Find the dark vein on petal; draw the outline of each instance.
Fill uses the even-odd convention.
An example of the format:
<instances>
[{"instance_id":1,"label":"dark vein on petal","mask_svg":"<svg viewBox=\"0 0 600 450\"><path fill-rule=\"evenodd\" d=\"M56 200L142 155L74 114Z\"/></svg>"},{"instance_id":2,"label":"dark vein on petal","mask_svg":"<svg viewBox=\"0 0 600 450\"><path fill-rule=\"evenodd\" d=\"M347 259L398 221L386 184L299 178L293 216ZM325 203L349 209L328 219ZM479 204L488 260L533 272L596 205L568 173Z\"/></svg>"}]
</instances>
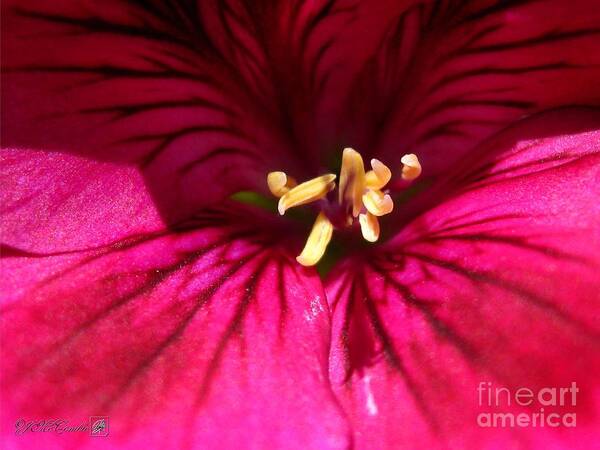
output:
<instances>
[{"instance_id":1,"label":"dark vein on petal","mask_svg":"<svg viewBox=\"0 0 600 450\"><path fill-rule=\"evenodd\" d=\"M217 292L224 286L224 282L241 269L250 261L258 255L260 250L242 259L215 282L203 290L197 297L196 303L189 313L185 316L178 326L159 345L153 352L142 360L127 377L127 381L120 386L115 393L102 404L101 410L111 411L118 400L123 397L128 390L132 387L139 378L145 374L157 359L167 348L176 343L179 338L181 337L200 309L208 304Z\"/></svg>"},{"instance_id":2,"label":"dark vein on petal","mask_svg":"<svg viewBox=\"0 0 600 450\"><path fill-rule=\"evenodd\" d=\"M205 247L192 252L184 259L164 268L152 270L152 278L146 281L140 286L113 301L105 308L81 323L60 340L52 344L52 348L45 354L45 358L37 360L26 373L30 376L39 369L41 369L43 364L51 360L54 355L59 354L85 332L98 323L107 318L118 309L125 306L133 300L150 293L158 286L169 277L179 271L188 266L201 257L231 241L227 238L213 243ZM119 274L112 277L113 281L118 281L124 274ZM108 281L107 277L104 281Z\"/></svg>"},{"instance_id":3,"label":"dark vein on petal","mask_svg":"<svg viewBox=\"0 0 600 450\"><path fill-rule=\"evenodd\" d=\"M229 324L219 340L215 351L214 351L207 369L204 374L195 402L195 406L197 409L206 398L207 398L212 381L214 375L219 366L224 353L232 337L237 333L241 340L241 327L251 301L254 299L256 287L269 262L266 257L249 277L250 282L247 285L245 292L236 309L233 319Z\"/></svg>"},{"instance_id":4,"label":"dark vein on petal","mask_svg":"<svg viewBox=\"0 0 600 450\"><path fill-rule=\"evenodd\" d=\"M459 81L467 81L471 78L486 76L517 75L527 74L535 72L540 72L558 70L575 69L579 69L584 67L575 64L564 62L556 62L552 63L529 66L517 67L481 67L452 74L446 75L430 87L426 94L430 96L441 89Z\"/></svg>"},{"instance_id":5,"label":"dark vein on petal","mask_svg":"<svg viewBox=\"0 0 600 450\"><path fill-rule=\"evenodd\" d=\"M384 353L389 364L401 374L410 393L422 414L425 418L430 428L435 434L439 434L440 428L436 418L423 396L421 390L412 376L408 371L399 355L384 326L368 290L364 272L357 282L360 283L360 288L365 298L365 304L370 321L374 331L384 350Z\"/></svg>"},{"instance_id":6,"label":"dark vein on petal","mask_svg":"<svg viewBox=\"0 0 600 450\"><path fill-rule=\"evenodd\" d=\"M240 156L250 160L245 164L255 164L264 161L264 157L259 153L247 149L235 147L216 147L209 152L179 167L176 171L181 175L185 175L198 166L205 163L212 158L232 156Z\"/></svg>"},{"instance_id":7,"label":"dark vein on petal","mask_svg":"<svg viewBox=\"0 0 600 450\"><path fill-rule=\"evenodd\" d=\"M590 28L568 31L552 31L536 37L506 43L492 44L464 50L464 54L474 54L512 50L539 45L547 44L553 42L592 36L600 33L600 28Z\"/></svg>"},{"instance_id":8,"label":"dark vein on petal","mask_svg":"<svg viewBox=\"0 0 600 450\"><path fill-rule=\"evenodd\" d=\"M24 66L19 68L8 68L3 70L6 72L12 72L16 71L29 72L60 73L68 73L97 75L100 80L105 80L117 78L158 79L180 79L189 80L200 83L208 83L212 81L211 77L203 73L192 74L171 68L160 70L148 70L117 66L108 64L87 67L72 65L59 65L55 66L33 65Z\"/></svg>"},{"instance_id":9,"label":"dark vein on petal","mask_svg":"<svg viewBox=\"0 0 600 450\"><path fill-rule=\"evenodd\" d=\"M442 234L438 235L425 237L421 240L424 242L432 242L448 240L453 240L469 242L477 242L496 243L511 246L536 252L545 256L558 259L563 259L581 264L587 266L592 263L588 258L584 258L575 254L571 254L560 250L543 245L528 242L526 237L505 236L494 234L487 234L480 232L478 233L465 233L445 235Z\"/></svg>"},{"instance_id":10,"label":"dark vein on petal","mask_svg":"<svg viewBox=\"0 0 600 450\"><path fill-rule=\"evenodd\" d=\"M288 313L287 295L287 291L285 283L285 274L284 272L286 264L286 261L282 259L278 260L277 269L278 273L277 278L277 287L279 307L278 332L278 338L280 342L283 342L286 321Z\"/></svg>"},{"instance_id":11,"label":"dark vein on petal","mask_svg":"<svg viewBox=\"0 0 600 450\"><path fill-rule=\"evenodd\" d=\"M212 125L200 125L187 127L174 131L157 134L139 135L122 139L114 144L141 143L150 141L159 141L159 143L149 152L142 157L139 162L140 167L146 168L174 142L179 139L190 135L208 133L221 133L227 135L233 135L242 139L250 140L250 138L241 130L232 126Z\"/></svg>"},{"instance_id":12,"label":"dark vein on petal","mask_svg":"<svg viewBox=\"0 0 600 450\"><path fill-rule=\"evenodd\" d=\"M131 117L138 114L149 112L156 110L175 108L204 108L220 112L232 116L238 114L230 108L218 103L206 99L196 98L181 100L170 100L133 104L120 104L107 106L86 108L77 111L81 113L99 114L104 113L114 113L114 120L119 120Z\"/></svg>"},{"instance_id":13,"label":"dark vein on petal","mask_svg":"<svg viewBox=\"0 0 600 450\"><path fill-rule=\"evenodd\" d=\"M449 342L456 347L468 362L474 364L482 364L482 354L476 347L459 334L446 323L435 315L431 309L433 307L439 306L440 303L436 300L428 300L417 297L410 288L391 277L389 273L383 268L376 264L371 264L371 269L376 273L383 277L385 285L390 286L399 294L407 305L420 312L429 325L441 339ZM489 366L488 369L494 369Z\"/></svg>"},{"instance_id":14,"label":"dark vein on petal","mask_svg":"<svg viewBox=\"0 0 600 450\"><path fill-rule=\"evenodd\" d=\"M454 262L429 256L418 252L404 251L404 256L413 257L461 276L473 282L482 282L499 288L517 295L518 299L526 300L530 303L560 319L566 324L573 327L594 340L600 341L600 332L591 328L587 324L576 318L571 316L557 305L535 293L515 284L502 279L491 273L465 268Z\"/></svg>"},{"instance_id":15,"label":"dark vein on petal","mask_svg":"<svg viewBox=\"0 0 600 450\"><path fill-rule=\"evenodd\" d=\"M173 34L147 27L141 27L110 22L98 17L77 18L56 14L43 13L20 8L16 8L15 12L24 17L41 20L60 25L66 25L82 29L86 32L115 34L125 36L142 38L155 41L163 44L170 43L190 49L194 49L189 40L175 36Z\"/></svg>"}]
</instances>

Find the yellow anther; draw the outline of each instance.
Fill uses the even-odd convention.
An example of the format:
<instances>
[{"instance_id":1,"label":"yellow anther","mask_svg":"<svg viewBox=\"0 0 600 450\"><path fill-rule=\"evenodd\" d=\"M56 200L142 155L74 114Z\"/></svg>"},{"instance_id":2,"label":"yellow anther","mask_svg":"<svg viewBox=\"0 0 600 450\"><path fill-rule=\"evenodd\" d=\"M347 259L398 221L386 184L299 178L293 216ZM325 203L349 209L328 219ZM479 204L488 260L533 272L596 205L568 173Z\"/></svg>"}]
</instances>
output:
<instances>
[{"instance_id":1,"label":"yellow anther","mask_svg":"<svg viewBox=\"0 0 600 450\"><path fill-rule=\"evenodd\" d=\"M384 164L380 161L376 159L371 159L371 166L373 170L366 172L366 187L369 189L382 189L390 180L392 175L390 169Z\"/></svg>"},{"instance_id":2,"label":"yellow anther","mask_svg":"<svg viewBox=\"0 0 600 450\"><path fill-rule=\"evenodd\" d=\"M288 208L309 203L322 198L329 192L335 188L335 174L326 174L302 183L291 189L280 198L278 205L278 211L282 216Z\"/></svg>"},{"instance_id":3,"label":"yellow anther","mask_svg":"<svg viewBox=\"0 0 600 450\"><path fill-rule=\"evenodd\" d=\"M403 164L402 173L402 178L405 180L413 180L417 178L421 174L422 170L420 162L415 154L405 154L401 159L401 163Z\"/></svg>"},{"instance_id":4,"label":"yellow anther","mask_svg":"<svg viewBox=\"0 0 600 450\"><path fill-rule=\"evenodd\" d=\"M362 235L364 239L370 242L375 242L379 239L380 230L379 223L377 217L368 212L365 214L360 214L359 219L361 230Z\"/></svg>"},{"instance_id":5,"label":"yellow anther","mask_svg":"<svg viewBox=\"0 0 600 450\"><path fill-rule=\"evenodd\" d=\"M270 192L277 197L280 197L287 193L289 190L297 185L296 181L291 177L287 176L284 172L278 171L270 172L267 177L267 182Z\"/></svg>"},{"instance_id":6,"label":"yellow anther","mask_svg":"<svg viewBox=\"0 0 600 450\"><path fill-rule=\"evenodd\" d=\"M350 148L344 148L342 159L342 164L340 172L339 191L339 200L341 204L347 204L352 205L352 213L353 217L357 217L362 207L362 195L365 189L365 174L363 160L359 153Z\"/></svg>"},{"instance_id":7,"label":"yellow anther","mask_svg":"<svg viewBox=\"0 0 600 450\"><path fill-rule=\"evenodd\" d=\"M333 226L325 214L322 211L317 217L306 243L301 253L296 259L302 266L311 266L316 264L323 256L327 246L331 239L333 231Z\"/></svg>"},{"instance_id":8,"label":"yellow anther","mask_svg":"<svg viewBox=\"0 0 600 450\"><path fill-rule=\"evenodd\" d=\"M362 197L363 204L370 213L376 216L382 216L390 213L393 209L393 202L390 196L378 190L368 190Z\"/></svg>"}]
</instances>

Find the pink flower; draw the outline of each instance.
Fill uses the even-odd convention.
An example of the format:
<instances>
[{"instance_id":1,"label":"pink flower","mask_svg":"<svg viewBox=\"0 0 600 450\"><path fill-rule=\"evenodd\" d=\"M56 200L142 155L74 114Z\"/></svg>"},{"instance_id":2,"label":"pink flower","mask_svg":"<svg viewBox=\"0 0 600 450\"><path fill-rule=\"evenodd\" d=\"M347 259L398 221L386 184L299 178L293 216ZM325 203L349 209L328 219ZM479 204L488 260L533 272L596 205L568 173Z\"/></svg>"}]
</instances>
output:
<instances>
[{"instance_id":1,"label":"pink flower","mask_svg":"<svg viewBox=\"0 0 600 450\"><path fill-rule=\"evenodd\" d=\"M14 1L3 2L2 179L1 432L8 448L359 448L588 448L598 440L600 233L600 94L600 11L592 1L291 1ZM358 226L336 231L322 266L324 276L295 262L315 217L307 208L282 218L268 201L267 173L281 170L301 181L338 170L343 147L350 146L387 164L394 176L388 186L395 210L380 219L381 237L376 244L363 242ZM576 426L484 426L481 413L542 414L577 414ZM109 437L89 437L89 431L23 430L21 422L59 419L76 428L92 416L109 417ZM403 154L418 154L424 173L410 185L400 178ZM577 383L576 402L545 403L543 389L575 396L572 383ZM486 402L496 387L505 388L512 402ZM532 391L532 404L522 405L514 395L521 387Z\"/></svg>"}]
</instances>

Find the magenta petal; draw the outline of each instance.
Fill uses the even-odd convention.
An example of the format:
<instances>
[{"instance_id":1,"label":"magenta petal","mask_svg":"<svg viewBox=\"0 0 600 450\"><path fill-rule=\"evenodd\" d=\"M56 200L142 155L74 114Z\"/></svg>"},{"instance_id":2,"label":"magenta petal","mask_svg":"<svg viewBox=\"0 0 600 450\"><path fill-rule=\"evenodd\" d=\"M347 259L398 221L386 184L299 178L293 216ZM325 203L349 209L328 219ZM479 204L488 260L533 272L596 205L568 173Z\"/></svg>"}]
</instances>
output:
<instances>
[{"instance_id":1,"label":"magenta petal","mask_svg":"<svg viewBox=\"0 0 600 450\"><path fill-rule=\"evenodd\" d=\"M47 254L15 252L3 261L2 291L16 300L3 306L1 317L2 359L2 440L17 448L62 448L77 444L97 448L249 448L347 448L348 433L346 424L329 385L327 364L330 334L329 312L320 281L314 272L299 267L285 252L275 248L266 250L238 228L222 227L175 233L145 233L102 247L74 253ZM15 437L15 419L59 417L72 423L86 422L89 416L110 416L110 438L103 440L79 433L64 435L37 432Z\"/></svg>"},{"instance_id":2,"label":"magenta petal","mask_svg":"<svg viewBox=\"0 0 600 450\"><path fill-rule=\"evenodd\" d=\"M531 118L502 133L481 151L489 157L454 175L457 180L472 180L439 206L414 220L380 251L361 261L348 262L330 280L327 291L333 310L333 347L331 369L342 404L350 413L358 448L513 448L585 448L598 439L598 382L600 339L598 312L600 305L600 135L600 114L572 111ZM580 390L576 406L544 406L537 402L528 407L503 406L497 409L478 405L478 383L490 381L496 387L507 386L513 393L522 386L531 389L570 387L575 381ZM478 428L477 415L484 412L538 413L542 406L546 413L577 413L577 428L552 427ZM593 122L596 130L567 134L562 131Z\"/></svg>"},{"instance_id":3,"label":"magenta petal","mask_svg":"<svg viewBox=\"0 0 600 450\"><path fill-rule=\"evenodd\" d=\"M597 49L600 44L600 11L595 0L564 0L526 1L420 2L416 1L380 3L376 8L365 2L361 17L346 38L353 41L351 55L363 55L364 63L353 66L358 73L349 103L344 110L348 112L346 129L354 145L397 165L402 155L409 152L418 154L423 164L424 176L439 175L480 141L526 115L564 105L597 105L600 101L600 55Z\"/></svg>"},{"instance_id":4,"label":"magenta petal","mask_svg":"<svg viewBox=\"0 0 600 450\"><path fill-rule=\"evenodd\" d=\"M2 162L0 169L0 182L2 186L0 197L2 220L2 244L9 247L17 247L29 252L63 252L103 245L131 236L161 230L165 227L148 191L142 175L134 167L105 162L96 162L80 157L55 153L8 149L3 149Z\"/></svg>"},{"instance_id":5,"label":"magenta petal","mask_svg":"<svg viewBox=\"0 0 600 450\"><path fill-rule=\"evenodd\" d=\"M245 189L266 191L265 175L269 170L286 170L301 180L322 170L316 156L321 149L315 141L314 116L319 114L322 95L317 85L324 75L317 66L319 49L323 44L320 29L331 8L326 0L295 5L287 2L261 6L253 3L203 2L133 2L109 0L98 4L83 4L79 1L61 0L54 2L10 1L3 3L3 29L2 122L4 147L73 153L98 160L127 163L139 166L161 215L170 223L208 204L216 204L231 193Z\"/></svg>"}]
</instances>

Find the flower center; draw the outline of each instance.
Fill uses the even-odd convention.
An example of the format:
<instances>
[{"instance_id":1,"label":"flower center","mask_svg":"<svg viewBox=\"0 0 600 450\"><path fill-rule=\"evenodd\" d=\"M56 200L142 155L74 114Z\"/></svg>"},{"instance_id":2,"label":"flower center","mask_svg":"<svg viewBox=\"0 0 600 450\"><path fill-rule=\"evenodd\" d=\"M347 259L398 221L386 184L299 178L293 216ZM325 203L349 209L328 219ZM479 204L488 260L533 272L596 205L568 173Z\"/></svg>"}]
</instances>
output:
<instances>
[{"instance_id":1,"label":"flower center","mask_svg":"<svg viewBox=\"0 0 600 450\"><path fill-rule=\"evenodd\" d=\"M363 238L370 242L375 242L379 239L380 230L378 218L392 212L394 204L390 195L382 190L388 183L393 175L387 166L377 159L371 159L372 170L365 172L363 160L360 154L351 148L345 148L343 152L339 181L337 210L341 209L343 216L341 222L344 226L352 226L357 217ZM323 200L335 187L336 174L326 174L299 184L284 172L270 172L267 177L267 184L272 194L279 198L278 211L282 216L288 208ZM296 260L305 267L315 265L323 256L332 236L334 227L331 216L332 207L324 202L302 251ZM421 174L421 166L415 154L403 155L401 161L403 165L401 177L405 180L413 180Z\"/></svg>"}]
</instances>

